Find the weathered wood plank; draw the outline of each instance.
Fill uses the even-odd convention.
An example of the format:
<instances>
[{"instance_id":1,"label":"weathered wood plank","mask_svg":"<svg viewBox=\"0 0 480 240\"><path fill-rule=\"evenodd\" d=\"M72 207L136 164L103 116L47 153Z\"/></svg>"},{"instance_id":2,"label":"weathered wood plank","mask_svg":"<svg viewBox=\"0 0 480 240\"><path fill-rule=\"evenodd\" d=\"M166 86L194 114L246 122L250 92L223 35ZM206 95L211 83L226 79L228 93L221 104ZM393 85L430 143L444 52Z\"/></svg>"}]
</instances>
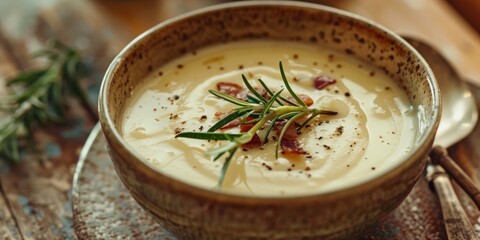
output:
<instances>
[{"instance_id":1,"label":"weathered wood plank","mask_svg":"<svg viewBox=\"0 0 480 240\"><path fill-rule=\"evenodd\" d=\"M0 179L7 198L20 229L25 239L73 239L72 226L72 217L70 201L70 190L73 171L83 141L92 125L92 121L84 121L83 123L77 122L58 127L53 126L38 132L35 137L39 143L37 147L39 152L27 151L21 162L10 166L10 170L0 175ZM65 138L56 134L65 135L72 131L78 131L73 136Z\"/></svg>"},{"instance_id":2,"label":"weathered wood plank","mask_svg":"<svg viewBox=\"0 0 480 240\"><path fill-rule=\"evenodd\" d=\"M78 156L78 152L93 122L71 118L72 122L61 127L53 126L39 132L35 137L39 143L36 148L42 152L25 152L25 157L19 164L9 164L4 159L0 160L0 188L3 192L0 201L0 235L7 239L64 239L73 238L69 192L73 170ZM4 83L6 77L14 75L18 70L4 49L0 47L0 82ZM80 107L72 102L72 115L81 116L87 116ZM1 88L0 94L5 95L5 89ZM78 131L79 127L84 130Z\"/></svg>"},{"instance_id":3,"label":"weathered wood plank","mask_svg":"<svg viewBox=\"0 0 480 240\"><path fill-rule=\"evenodd\" d=\"M9 208L7 204L4 199L4 196L0 196L0 237L1 239L10 240L21 239L21 237L20 233L17 228L16 224L12 216Z\"/></svg>"},{"instance_id":4,"label":"weathered wood plank","mask_svg":"<svg viewBox=\"0 0 480 240\"><path fill-rule=\"evenodd\" d=\"M2 178L0 177L0 239L21 239L21 235L17 228L17 225L11 211L5 195L2 188ZM2 42L0 39L0 83L2 86L5 81L5 76L9 76L15 73L17 70L16 64L12 62L9 54L1 43ZM0 160L0 175L2 175L9 171L9 167L4 161ZM4 88L0 88L0 96L5 96L6 92Z\"/></svg>"}]
</instances>

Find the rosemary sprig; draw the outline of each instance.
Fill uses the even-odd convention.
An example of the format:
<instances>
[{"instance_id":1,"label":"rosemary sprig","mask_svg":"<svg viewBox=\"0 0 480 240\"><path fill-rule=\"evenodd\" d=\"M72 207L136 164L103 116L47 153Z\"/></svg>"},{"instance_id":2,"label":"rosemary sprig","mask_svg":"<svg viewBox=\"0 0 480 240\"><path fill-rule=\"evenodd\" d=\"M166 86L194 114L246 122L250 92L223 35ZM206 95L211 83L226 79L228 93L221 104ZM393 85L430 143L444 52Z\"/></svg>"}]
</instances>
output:
<instances>
[{"instance_id":1,"label":"rosemary sprig","mask_svg":"<svg viewBox=\"0 0 480 240\"><path fill-rule=\"evenodd\" d=\"M232 103L238 106L229 114L221 119L205 132L183 132L176 135L179 138L187 138L209 140L220 140L229 141L228 143L217 148L211 149L208 153L215 161L226 154L225 161L222 167L217 187L221 188L228 167L236 151L244 144L250 142L256 133L261 129L266 129L265 137L262 142L267 142L268 138L276 122L282 121L286 121L282 128L276 144L275 157L278 158L279 146L289 126L303 117L307 117L296 130L298 131L319 115L334 115L338 112L309 107L303 101L293 90L290 86L286 77L281 61L279 65L280 74L284 85L290 95L296 102L291 101L280 95L284 89L274 92L260 79L258 81L269 96L269 100L263 96L251 85L244 75L242 75L243 82L247 88L252 94L249 94L248 101L241 100L220 92L213 90L209 90L210 93L222 99ZM253 127L249 130L243 133L234 134L221 132L215 132L224 126L237 118L243 119L241 124L254 123ZM246 122L247 117L256 116L253 120Z\"/></svg>"},{"instance_id":2,"label":"rosemary sprig","mask_svg":"<svg viewBox=\"0 0 480 240\"><path fill-rule=\"evenodd\" d=\"M65 98L66 93L70 93L74 95L87 110L91 118L97 118L95 111L91 108L86 95L79 83L79 79L85 76L85 66L79 54L71 48L57 41L52 41L50 45L47 49L36 52L33 57L42 57L47 59L45 67L24 72L12 78L7 80L6 85L9 95L0 97L0 111L8 116L0 121L0 155L6 159L15 162L20 160L20 154L21 140L32 135L33 131L38 127L48 123L58 123L65 120Z\"/></svg>"}]
</instances>

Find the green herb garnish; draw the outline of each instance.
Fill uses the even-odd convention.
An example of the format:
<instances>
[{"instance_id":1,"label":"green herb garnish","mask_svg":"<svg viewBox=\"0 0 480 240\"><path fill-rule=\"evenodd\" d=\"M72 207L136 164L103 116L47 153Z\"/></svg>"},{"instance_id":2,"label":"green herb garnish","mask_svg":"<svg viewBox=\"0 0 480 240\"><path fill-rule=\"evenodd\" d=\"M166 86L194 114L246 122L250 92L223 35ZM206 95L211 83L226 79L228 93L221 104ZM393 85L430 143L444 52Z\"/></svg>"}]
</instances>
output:
<instances>
[{"instance_id":1,"label":"green herb garnish","mask_svg":"<svg viewBox=\"0 0 480 240\"><path fill-rule=\"evenodd\" d=\"M58 123L65 120L65 97L67 93L73 94L87 111L92 119L97 119L96 113L90 106L85 93L79 83L80 78L85 76L85 67L79 54L72 49L56 41L52 41L50 46L46 49L35 53L33 57L43 57L48 60L44 68L36 69L27 71L7 80L6 85L9 95L0 97L0 111L9 115L0 120L0 155L6 159L12 161L16 161L20 160L20 141L28 136L32 136L33 130L42 125L49 123Z\"/></svg>"},{"instance_id":2,"label":"green herb garnish","mask_svg":"<svg viewBox=\"0 0 480 240\"><path fill-rule=\"evenodd\" d=\"M221 119L205 132L183 132L176 135L176 137L209 140L220 140L229 141L227 144L213 149L208 152L215 162L223 155L227 155L219 177L218 188L221 188L229 164L238 148L251 141L255 134L261 129L266 129L265 137L263 142L266 142L272 130L275 123L279 121L286 121L282 128L276 144L275 157L278 158L279 147L282 139L288 127L296 121L303 117L307 117L299 126L296 131L298 131L311 121L318 115L336 115L338 112L308 107L292 89L289 84L284 71L281 61L279 64L280 73L285 87L290 95L296 102L291 101L280 95L284 89L274 93L260 78L258 81L270 98L263 97L249 82L243 74L242 76L243 82L247 88L252 94L248 94L248 101L241 100L226 94L213 90L209 90L210 93L222 99L232 103L238 106L229 114ZM215 132L237 118L242 119L241 124L254 124L251 129L243 133L234 134L221 132ZM251 118L255 119L247 122L247 118Z\"/></svg>"}]
</instances>

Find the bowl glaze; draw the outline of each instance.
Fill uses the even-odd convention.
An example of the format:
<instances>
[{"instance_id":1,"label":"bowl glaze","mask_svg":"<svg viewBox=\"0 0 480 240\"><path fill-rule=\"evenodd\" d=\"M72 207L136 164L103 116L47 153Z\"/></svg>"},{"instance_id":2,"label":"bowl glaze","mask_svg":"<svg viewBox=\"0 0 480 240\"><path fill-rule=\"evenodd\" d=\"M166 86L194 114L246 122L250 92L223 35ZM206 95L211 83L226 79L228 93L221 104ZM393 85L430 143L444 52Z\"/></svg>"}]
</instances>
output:
<instances>
[{"instance_id":1,"label":"bowl glaze","mask_svg":"<svg viewBox=\"0 0 480 240\"><path fill-rule=\"evenodd\" d=\"M181 239L350 239L360 235L363 231L397 207L408 194L422 173L439 123L440 109L439 89L432 72L425 61L409 44L392 32L373 22L350 13L319 5L295 2L248 1L215 6L197 11L163 22L139 36L121 51L109 67L103 80L99 101L100 122L109 147L109 152L118 175L136 201L166 229ZM394 169L373 180L330 193L297 197L260 197L237 196L201 189L170 178L144 164L122 138L119 127L124 106L136 84L155 69L177 57L205 46L248 39L265 39L300 42L320 45L343 52L373 64L395 79L403 88L416 108L421 110L418 116L419 133L412 150Z\"/></svg>"}]
</instances>

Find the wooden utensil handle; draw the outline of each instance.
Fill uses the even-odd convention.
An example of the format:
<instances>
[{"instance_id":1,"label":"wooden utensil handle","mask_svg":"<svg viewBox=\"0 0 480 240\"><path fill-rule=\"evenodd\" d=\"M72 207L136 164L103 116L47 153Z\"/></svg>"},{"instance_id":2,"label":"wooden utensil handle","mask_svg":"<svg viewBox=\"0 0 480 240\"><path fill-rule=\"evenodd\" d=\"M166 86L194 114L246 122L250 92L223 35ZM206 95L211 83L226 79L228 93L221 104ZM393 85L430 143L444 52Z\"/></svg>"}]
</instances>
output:
<instances>
[{"instance_id":1,"label":"wooden utensil handle","mask_svg":"<svg viewBox=\"0 0 480 240\"><path fill-rule=\"evenodd\" d=\"M479 239L463 208L462 207L455 193L449 177L442 169L435 172L432 178L433 183L441 204L442 211L446 230L449 240L458 240L463 239L468 240Z\"/></svg>"},{"instance_id":2,"label":"wooden utensil handle","mask_svg":"<svg viewBox=\"0 0 480 240\"><path fill-rule=\"evenodd\" d=\"M461 187L470 197L476 205L479 210L480 208L480 189L462 169L456 164L454 160L449 157L447 150L439 146L435 146L430 153L430 157L433 163L442 166L451 178L455 180Z\"/></svg>"}]
</instances>

